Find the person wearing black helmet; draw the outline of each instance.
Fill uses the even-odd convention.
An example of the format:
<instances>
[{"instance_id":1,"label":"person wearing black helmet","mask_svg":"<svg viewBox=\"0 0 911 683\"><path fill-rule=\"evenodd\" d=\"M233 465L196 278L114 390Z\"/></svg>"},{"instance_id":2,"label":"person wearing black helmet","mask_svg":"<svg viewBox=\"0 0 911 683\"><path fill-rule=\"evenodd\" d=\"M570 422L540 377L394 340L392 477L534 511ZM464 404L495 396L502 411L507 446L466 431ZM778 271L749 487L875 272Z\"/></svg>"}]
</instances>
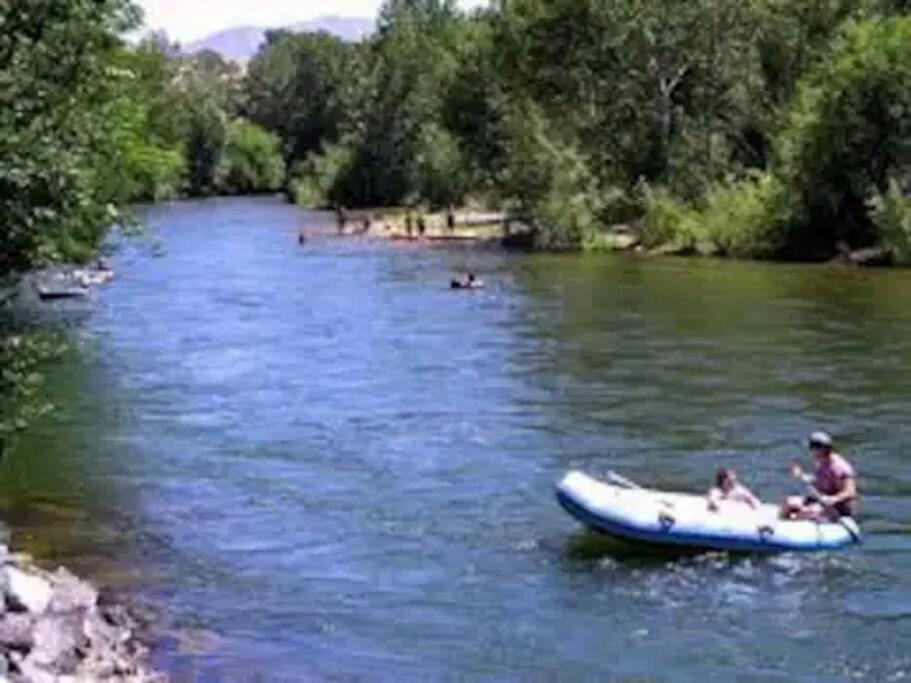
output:
<instances>
[{"instance_id":1,"label":"person wearing black helmet","mask_svg":"<svg viewBox=\"0 0 911 683\"><path fill-rule=\"evenodd\" d=\"M854 517L857 512L857 501L858 495L855 470L847 460L835 451L832 437L825 432L819 431L810 435L807 445L814 457L816 463L813 475L806 474L797 462L791 462L791 474L801 479L811 487L811 494L805 497L788 497L782 507L782 516L787 519L836 520L842 517Z\"/></svg>"}]
</instances>

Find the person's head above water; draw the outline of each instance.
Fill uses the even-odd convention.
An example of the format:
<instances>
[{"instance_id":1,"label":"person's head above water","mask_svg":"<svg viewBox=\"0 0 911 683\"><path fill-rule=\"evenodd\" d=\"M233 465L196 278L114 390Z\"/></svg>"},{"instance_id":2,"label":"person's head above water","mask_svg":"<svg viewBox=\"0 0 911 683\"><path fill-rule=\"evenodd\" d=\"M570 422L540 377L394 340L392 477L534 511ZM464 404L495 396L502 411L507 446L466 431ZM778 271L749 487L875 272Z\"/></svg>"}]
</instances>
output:
<instances>
[{"instance_id":1,"label":"person's head above water","mask_svg":"<svg viewBox=\"0 0 911 683\"><path fill-rule=\"evenodd\" d=\"M726 491L730 490L737 482L737 476L735 471L729 468L722 468L717 471L715 478L715 485L719 490Z\"/></svg>"},{"instance_id":2,"label":"person's head above water","mask_svg":"<svg viewBox=\"0 0 911 683\"><path fill-rule=\"evenodd\" d=\"M808 449L817 457L828 457L833 451L833 441L831 436L827 433L823 431L816 431L811 434L807 441Z\"/></svg>"}]
</instances>

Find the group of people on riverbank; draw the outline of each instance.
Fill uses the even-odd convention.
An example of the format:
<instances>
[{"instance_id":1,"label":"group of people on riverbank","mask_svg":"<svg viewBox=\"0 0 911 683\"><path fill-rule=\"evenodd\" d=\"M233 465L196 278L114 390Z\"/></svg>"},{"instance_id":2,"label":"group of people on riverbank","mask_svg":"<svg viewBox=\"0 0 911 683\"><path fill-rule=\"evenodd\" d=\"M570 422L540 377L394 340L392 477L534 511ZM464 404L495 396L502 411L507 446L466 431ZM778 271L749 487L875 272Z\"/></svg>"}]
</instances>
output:
<instances>
[{"instance_id":1,"label":"group of people on riverbank","mask_svg":"<svg viewBox=\"0 0 911 683\"><path fill-rule=\"evenodd\" d=\"M855 517L857 513L858 493L856 472L853 466L835 450L832 437L825 432L819 431L810 435L806 445L816 461L813 474L807 474L797 462L791 462L790 473L808 486L808 495L787 497L781 504L780 515L783 519L826 521L836 521L844 517ZM740 482L737 473L729 468L722 468L716 475L715 481L707 496L709 508L717 511L722 501L738 502L757 509L761 504L759 498Z\"/></svg>"}]
</instances>

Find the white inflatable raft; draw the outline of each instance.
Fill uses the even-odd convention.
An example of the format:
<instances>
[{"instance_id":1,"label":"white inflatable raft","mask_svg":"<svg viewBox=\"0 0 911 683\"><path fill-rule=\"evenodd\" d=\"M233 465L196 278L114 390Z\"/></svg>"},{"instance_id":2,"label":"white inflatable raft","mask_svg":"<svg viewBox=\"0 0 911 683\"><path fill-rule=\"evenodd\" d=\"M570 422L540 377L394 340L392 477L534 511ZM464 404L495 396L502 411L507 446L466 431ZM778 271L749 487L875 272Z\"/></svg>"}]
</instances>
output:
<instances>
[{"instance_id":1,"label":"white inflatable raft","mask_svg":"<svg viewBox=\"0 0 911 683\"><path fill-rule=\"evenodd\" d=\"M717 511L710 510L705 496L670 493L639 488L621 479L619 484L604 483L580 472L569 472L557 486L557 500L567 512L590 528L627 542L656 546L666 546L697 550L726 550L743 552L823 551L843 548L860 542L861 532L854 519L843 518L837 522L796 521L779 519L777 505L763 505L756 510L742 503L723 502Z\"/></svg>"}]
</instances>

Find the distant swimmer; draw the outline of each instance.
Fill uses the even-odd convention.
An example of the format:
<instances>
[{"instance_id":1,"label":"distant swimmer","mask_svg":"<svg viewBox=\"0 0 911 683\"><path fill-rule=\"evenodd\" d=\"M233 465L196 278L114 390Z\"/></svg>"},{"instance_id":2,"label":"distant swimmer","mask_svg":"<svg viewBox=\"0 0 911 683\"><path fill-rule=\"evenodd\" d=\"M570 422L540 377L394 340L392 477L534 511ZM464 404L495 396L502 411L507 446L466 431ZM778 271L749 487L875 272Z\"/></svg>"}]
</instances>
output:
<instances>
[{"instance_id":1,"label":"distant swimmer","mask_svg":"<svg viewBox=\"0 0 911 683\"><path fill-rule=\"evenodd\" d=\"M472 273L468 273L466 277L453 279L451 282L451 289L483 289L486 285L484 281L478 278Z\"/></svg>"},{"instance_id":2,"label":"distant swimmer","mask_svg":"<svg viewBox=\"0 0 911 683\"><path fill-rule=\"evenodd\" d=\"M338 233L341 235L344 234L347 222L347 214L345 208L342 206L336 206L336 220Z\"/></svg>"}]
</instances>

